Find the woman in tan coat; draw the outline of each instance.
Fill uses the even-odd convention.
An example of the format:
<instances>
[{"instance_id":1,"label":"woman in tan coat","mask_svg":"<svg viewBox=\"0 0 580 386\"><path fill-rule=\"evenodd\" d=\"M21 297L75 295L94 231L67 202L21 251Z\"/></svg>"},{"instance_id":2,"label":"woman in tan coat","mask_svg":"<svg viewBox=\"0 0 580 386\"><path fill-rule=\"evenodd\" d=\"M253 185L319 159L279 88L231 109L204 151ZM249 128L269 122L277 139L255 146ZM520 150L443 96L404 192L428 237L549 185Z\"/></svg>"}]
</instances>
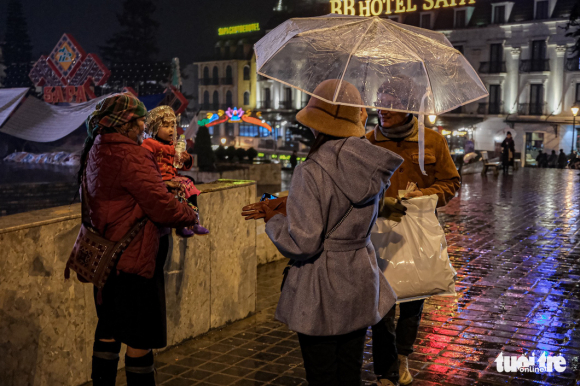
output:
<instances>
[{"instance_id":1,"label":"woman in tan coat","mask_svg":"<svg viewBox=\"0 0 580 386\"><path fill-rule=\"evenodd\" d=\"M379 123L372 132L367 133L367 138L371 143L389 150L402 157L404 161L390 179L392 185L386 190L381 216L399 222L407 209L397 200L398 190L405 190L408 182L417 183L418 190L408 194L407 197L414 197L436 194L438 198L438 208L446 205L460 187L460 178L449 151L445 138L431 129L425 129L425 155L424 159L426 175L422 174L419 165L418 130L418 120L411 114L379 109ZM413 380L408 370L408 357L413 351L413 345L417 336L424 300L400 303L400 315L398 323L395 329L395 305L380 322L373 327L373 346L374 368L381 385L409 384ZM382 100L383 105L399 105L402 111L407 103L395 97L393 90L402 88L393 86L392 82L383 84L379 90L378 98Z\"/></svg>"}]
</instances>

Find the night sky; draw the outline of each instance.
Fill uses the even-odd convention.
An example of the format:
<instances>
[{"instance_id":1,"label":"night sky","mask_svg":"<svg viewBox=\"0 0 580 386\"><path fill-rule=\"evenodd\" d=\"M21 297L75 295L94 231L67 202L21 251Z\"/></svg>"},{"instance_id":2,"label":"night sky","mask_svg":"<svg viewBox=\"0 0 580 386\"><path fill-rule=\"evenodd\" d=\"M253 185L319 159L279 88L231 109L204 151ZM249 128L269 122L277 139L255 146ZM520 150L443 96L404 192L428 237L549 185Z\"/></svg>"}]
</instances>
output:
<instances>
[{"instance_id":1,"label":"night sky","mask_svg":"<svg viewBox=\"0 0 580 386\"><path fill-rule=\"evenodd\" d=\"M264 24L271 16L276 0L158 0L155 19L161 24L158 31L159 60L166 60L178 56L183 66L199 58L212 53L217 36L217 29L221 27L258 22ZM71 33L86 51L99 53L98 46L104 44L119 27L115 14L121 11L122 0L22 0L33 48L33 59L50 52L64 32ZM8 0L0 0L0 34L5 34L6 11Z\"/></svg>"}]
</instances>

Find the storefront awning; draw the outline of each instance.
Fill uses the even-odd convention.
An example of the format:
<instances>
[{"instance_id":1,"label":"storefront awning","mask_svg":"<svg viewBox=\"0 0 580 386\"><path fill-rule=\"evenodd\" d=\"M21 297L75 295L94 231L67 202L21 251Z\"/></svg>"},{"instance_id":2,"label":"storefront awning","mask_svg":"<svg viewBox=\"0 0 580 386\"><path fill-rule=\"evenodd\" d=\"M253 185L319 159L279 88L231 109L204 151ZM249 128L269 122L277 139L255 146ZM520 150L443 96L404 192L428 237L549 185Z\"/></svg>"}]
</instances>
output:
<instances>
[{"instance_id":1,"label":"storefront awning","mask_svg":"<svg viewBox=\"0 0 580 386\"><path fill-rule=\"evenodd\" d=\"M28 88L9 88L7 89L0 89L0 128L21 101L29 90Z\"/></svg>"},{"instance_id":2,"label":"storefront awning","mask_svg":"<svg viewBox=\"0 0 580 386\"><path fill-rule=\"evenodd\" d=\"M0 132L19 138L35 142L52 142L61 139L81 126L89 115L93 112L97 103L109 95L106 95L87 102L66 106L51 105L32 97L27 98L24 102L0 130Z\"/></svg>"}]
</instances>

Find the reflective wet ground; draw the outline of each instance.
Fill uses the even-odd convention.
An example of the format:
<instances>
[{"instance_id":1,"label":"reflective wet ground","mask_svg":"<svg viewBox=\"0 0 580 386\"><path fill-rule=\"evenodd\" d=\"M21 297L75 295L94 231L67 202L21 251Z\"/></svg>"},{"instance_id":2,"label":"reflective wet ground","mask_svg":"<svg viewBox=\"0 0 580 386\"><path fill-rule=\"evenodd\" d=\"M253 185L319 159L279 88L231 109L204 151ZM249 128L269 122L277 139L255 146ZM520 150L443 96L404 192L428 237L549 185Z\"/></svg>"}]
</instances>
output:
<instances>
[{"instance_id":1,"label":"reflective wet ground","mask_svg":"<svg viewBox=\"0 0 580 386\"><path fill-rule=\"evenodd\" d=\"M574 170L525 169L508 176L465 176L461 192L439 215L447 233L450 257L458 273L457 298L433 297L426 302L415 353L410 356L410 367L415 378L413 386L460 385L580 385L580 330L576 327L580 316L580 261L579 206L580 178ZM273 317L285 261L259 267L258 313L249 318L185 343L157 356L158 383L165 385L306 385L297 338ZM498 373L494 359L502 352L506 355L563 355L567 363L565 372L540 373ZM364 385L372 385L375 381L372 369L371 344L369 331L363 373ZM120 373L118 384L122 385L124 376Z\"/></svg>"}]
</instances>

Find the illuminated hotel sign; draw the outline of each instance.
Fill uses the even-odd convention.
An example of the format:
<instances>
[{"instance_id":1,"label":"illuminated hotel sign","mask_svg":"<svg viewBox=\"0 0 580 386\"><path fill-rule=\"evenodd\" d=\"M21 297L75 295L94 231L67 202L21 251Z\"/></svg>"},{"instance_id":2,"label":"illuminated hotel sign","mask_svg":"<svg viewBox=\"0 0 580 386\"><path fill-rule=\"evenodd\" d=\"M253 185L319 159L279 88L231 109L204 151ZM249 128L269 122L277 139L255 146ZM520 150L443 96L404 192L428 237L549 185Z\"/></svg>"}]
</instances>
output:
<instances>
[{"instance_id":1,"label":"illuminated hotel sign","mask_svg":"<svg viewBox=\"0 0 580 386\"><path fill-rule=\"evenodd\" d=\"M254 23L252 24L242 25L230 27L219 28L218 31L219 36L237 34L251 32L260 31L260 28L259 23Z\"/></svg>"},{"instance_id":2,"label":"illuminated hotel sign","mask_svg":"<svg viewBox=\"0 0 580 386\"><path fill-rule=\"evenodd\" d=\"M470 5L475 4L475 0L360 0L355 6L355 0L330 0L331 8L331 13L348 15L371 16L376 16L405 13L419 10L427 11L436 9Z\"/></svg>"}]
</instances>

